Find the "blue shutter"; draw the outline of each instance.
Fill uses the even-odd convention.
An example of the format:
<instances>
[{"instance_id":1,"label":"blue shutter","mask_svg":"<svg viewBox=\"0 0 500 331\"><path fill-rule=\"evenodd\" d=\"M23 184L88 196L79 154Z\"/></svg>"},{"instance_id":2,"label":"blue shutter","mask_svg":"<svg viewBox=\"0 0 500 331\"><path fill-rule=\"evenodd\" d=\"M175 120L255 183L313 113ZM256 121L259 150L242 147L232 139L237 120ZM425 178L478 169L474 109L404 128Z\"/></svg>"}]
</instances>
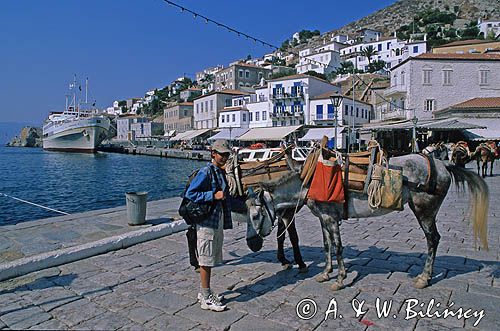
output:
<instances>
[{"instance_id":1,"label":"blue shutter","mask_svg":"<svg viewBox=\"0 0 500 331\"><path fill-rule=\"evenodd\" d=\"M334 108L332 104L328 104L327 107L328 119L333 119L334 117Z\"/></svg>"},{"instance_id":2,"label":"blue shutter","mask_svg":"<svg viewBox=\"0 0 500 331\"><path fill-rule=\"evenodd\" d=\"M316 108L316 119L322 119L323 117L323 105L317 105Z\"/></svg>"}]
</instances>

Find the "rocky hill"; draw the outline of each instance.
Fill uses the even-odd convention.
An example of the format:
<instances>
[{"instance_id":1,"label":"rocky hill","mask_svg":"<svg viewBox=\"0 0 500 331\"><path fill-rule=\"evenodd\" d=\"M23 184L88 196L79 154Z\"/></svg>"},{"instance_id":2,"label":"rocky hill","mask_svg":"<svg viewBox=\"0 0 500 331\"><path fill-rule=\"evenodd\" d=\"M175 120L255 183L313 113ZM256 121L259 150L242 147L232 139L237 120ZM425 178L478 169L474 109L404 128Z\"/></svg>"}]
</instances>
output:
<instances>
[{"instance_id":1,"label":"rocky hill","mask_svg":"<svg viewBox=\"0 0 500 331\"><path fill-rule=\"evenodd\" d=\"M42 147L42 129L34 127L26 126L28 127L23 127L19 135L13 138L6 146L11 147Z\"/></svg>"},{"instance_id":2,"label":"rocky hill","mask_svg":"<svg viewBox=\"0 0 500 331\"><path fill-rule=\"evenodd\" d=\"M437 9L454 13L461 19L468 21L476 20L481 17L495 19L500 19L500 1L496 0L401 0L389 6L376 12L335 30L329 32L323 35L328 35L347 34L352 35L361 28L370 28L380 31L385 35L391 35L401 26L411 23L414 17L419 13L428 9Z\"/></svg>"}]
</instances>

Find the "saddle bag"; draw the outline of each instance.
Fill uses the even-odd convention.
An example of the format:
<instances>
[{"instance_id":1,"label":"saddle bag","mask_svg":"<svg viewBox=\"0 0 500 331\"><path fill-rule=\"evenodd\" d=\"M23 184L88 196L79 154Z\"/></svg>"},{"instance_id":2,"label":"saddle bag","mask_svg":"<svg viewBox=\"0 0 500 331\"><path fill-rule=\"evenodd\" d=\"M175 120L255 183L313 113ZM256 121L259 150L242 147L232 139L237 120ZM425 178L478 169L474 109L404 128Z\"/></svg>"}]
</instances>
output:
<instances>
[{"instance_id":1,"label":"saddle bag","mask_svg":"<svg viewBox=\"0 0 500 331\"><path fill-rule=\"evenodd\" d=\"M342 170L340 165L336 161L326 160L323 157L320 153L310 188L307 195L307 198L317 201L324 202L330 202L343 203L345 198L344 193L344 188L342 178Z\"/></svg>"},{"instance_id":2,"label":"saddle bag","mask_svg":"<svg viewBox=\"0 0 500 331\"><path fill-rule=\"evenodd\" d=\"M381 184L380 189L381 198L379 207L387 209L396 210L400 211L404 209L403 206L402 192L403 186L403 177L402 170L398 169L391 168L388 166L384 166L376 164L374 165L372 181L380 180L376 177L380 177ZM375 174L380 174L378 176Z\"/></svg>"}]
</instances>

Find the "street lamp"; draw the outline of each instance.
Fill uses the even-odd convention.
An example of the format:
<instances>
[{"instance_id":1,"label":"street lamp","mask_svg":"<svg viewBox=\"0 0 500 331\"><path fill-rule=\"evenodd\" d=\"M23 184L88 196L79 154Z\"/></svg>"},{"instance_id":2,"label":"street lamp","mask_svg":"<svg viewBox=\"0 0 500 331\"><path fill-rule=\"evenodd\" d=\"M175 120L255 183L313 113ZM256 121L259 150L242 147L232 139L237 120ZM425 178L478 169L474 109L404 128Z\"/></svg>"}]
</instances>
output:
<instances>
[{"instance_id":1,"label":"street lamp","mask_svg":"<svg viewBox=\"0 0 500 331\"><path fill-rule=\"evenodd\" d=\"M330 96L330 99L332 104L334 108L335 116L335 125L334 148L337 149L337 139L338 119L338 108L341 104L343 99L343 96L337 92L336 93Z\"/></svg>"},{"instance_id":2,"label":"street lamp","mask_svg":"<svg viewBox=\"0 0 500 331\"><path fill-rule=\"evenodd\" d=\"M417 153L418 152L418 148L416 140L416 127L418 120L418 118L414 115L412 119L413 126L412 139L412 151L413 153Z\"/></svg>"}]
</instances>

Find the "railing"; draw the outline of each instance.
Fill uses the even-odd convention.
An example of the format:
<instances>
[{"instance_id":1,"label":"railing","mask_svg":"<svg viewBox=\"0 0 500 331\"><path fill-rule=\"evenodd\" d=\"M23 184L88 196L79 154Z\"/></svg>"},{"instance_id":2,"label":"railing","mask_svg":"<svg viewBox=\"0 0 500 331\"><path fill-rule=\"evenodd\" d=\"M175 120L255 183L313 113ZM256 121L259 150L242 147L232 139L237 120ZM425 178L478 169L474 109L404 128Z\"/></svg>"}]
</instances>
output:
<instances>
[{"instance_id":1,"label":"railing","mask_svg":"<svg viewBox=\"0 0 500 331\"><path fill-rule=\"evenodd\" d=\"M293 99L303 99L304 97L303 91L299 93L289 93L277 94L271 95L271 99L274 100Z\"/></svg>"},{"instance_id":2,"label":"railing","mask_svg":"<svg viewBox=\"0 0 500 331\"><path fill-rule=\"evenodd\" d=\"M386 96L398 93L401 94L401 93L406 94L407 92L406 85L401 85L397 84L399 85L388 87L390 88L385 89L384 94Z\"/></svg>"}]
</instances>

